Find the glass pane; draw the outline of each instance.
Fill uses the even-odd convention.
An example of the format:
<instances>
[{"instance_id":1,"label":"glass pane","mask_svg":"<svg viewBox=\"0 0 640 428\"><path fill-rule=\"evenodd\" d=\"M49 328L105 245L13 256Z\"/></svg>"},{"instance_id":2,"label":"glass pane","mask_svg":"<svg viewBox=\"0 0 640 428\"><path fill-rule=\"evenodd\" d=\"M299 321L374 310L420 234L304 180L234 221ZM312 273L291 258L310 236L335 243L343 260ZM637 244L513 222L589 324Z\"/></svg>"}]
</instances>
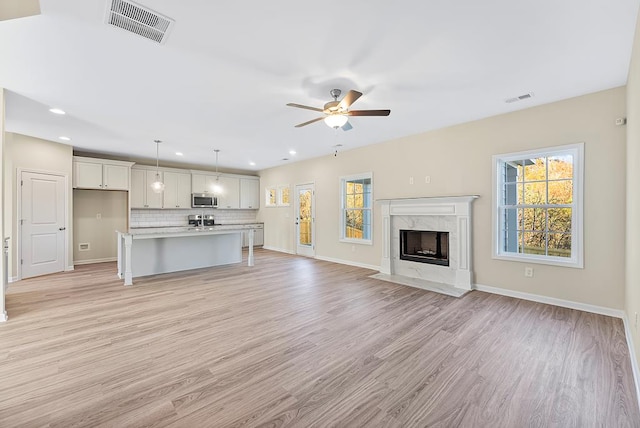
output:
<instances>
[{"instance_id":1,"label":"glass pane","mask_svg":"<svg viewBox=\"0 0 640 428\"><path fill-rule=\"evenodd\" d=\"M573 179L573 156L569 155L564 156L554 156L548 158L548 175L550 180L557 179Z\"/></svg>"},{"instance_id":2,"label":"glass pane","mask_svg":"<svg viewBox=\"0 0 640 428\"><path fill-rule=\"evenodd\" d=\"M519 179L522 180L521 174L519 177L518 175L518 169L517 165L513 163L508 163L506 162L502 164L503 181L506 183L511 183L515 182Z\"/></svg>"},{"instance_id":3,"label":"glass pane","mask_svg":"<svg viewBox=\"0 0 640 428\"><path fill-rule=\"evenodd\" d=\"M524 204L524 184L520 183L518 183L517 186L517 202L519 205Z\"/></svg>"},{"instance_id":4,"label":"glass pane","mask_svg":"<svg viewBox=\"0 0 640 428\"><path fill-rule=\"evenodd\" d=\"M356 196L354 195L347 195L346 200L346 208L352 208L356 207Z\"/></svg>"},{"instance_id":5,"label":"glass pane","mask_svg":"<svg viewBox=\"0 0 640 428\"><path fill-rule=\"evenodd\" d=\"M299 245L311 245L312 239L311 216L311 191L307 189L303 189L299 191L299 205L298 209L299 225Z\"/></svg>"},{"instance_id":6,"label":"glass pane","mask_svg":"<svg viewBox=\"0 0 640 428\"><path fill-rule=\"evenodd\" d=\"M522 209L519 210L514 208L510 208L508 209L504 209L503 213L503 223L501 226L502 229L508 230L512 230L514 231L518 229L522 229L521 224L522 226L521 219L518 215L518 211L522 211Z\"/></svg>"},{"instance_id":7,"label":"glass pane","mask_svg":"<svg viewBox=\"0 0 640 428\"><path fill-rule=\"evenodd\" d=\"M542 208L524 208L523 218L524 223L523 226L524 230L533 231L545 231L546 225L546 210Z\"/></svg>"},{"instance_id":8,"label":"glass pane","mask_svg":"<svg viewBox=\"0 0 640 428\"><path fill-rule=\"evenodd\" d=\"M548 254L549 256L564 257L571 257L571 233L550 233L548 238L549 240L548 247L549 245Z\"/></svg>"},{"instance_id":9,"label":"glass pane","mask_svg":"<svg viewBox=\"0 0 640 428\"><path fill-rule=\"evenodd\" d=\"M549 204L571 204L573 200L573 191L572 180L561 180L557 181L549 181Z\"/></svg>"},{"instance_id":10,"label":"glass pane","mask_svg":"<svg viewBox=\"0 0 640 428\"><path fill-rule=\"evenodd\" d=\"M546 158L536 158L524 160L524 181L531 181L546 180Z\"/></svg>"},{"instance_id":11,"label":"glass pane","mask_svg":"<svg viewBox=\"0 0 640 428\"><path fill-rule=\"evenodd\" d=\"M502 197L502 203L505 205L515 205L518 203L517 192L517 188L522 186L515 183L509 183L504 185L504 193Z\"/></svg>"},{"instance_id":12,"label":"glass pane","mask_svg":"<svg viewBox=\"0 0 640 428\"><path fill-rule=\"evenodd\" d=\"M349 181L347 181L346 184L346 194L353 194L354 192L354 183Z\"/></svg>"},{"instance_id":13,"label":"glass pane","mask_svg":"<svg viewBox=\"0 0 640 428\"><path fill-rule=\"evenodd\" d=\"M546 244L545 240L546 234L543 232L524 232L524 253L527 254L546 255Z\"/></svg>"},{"instance_id":14,"label":"glass pane","mask_svg":"<svg viewBox=\"0 0 640 428\"><path fill-rule=\"evenodd\" d=\"M281 188L281 203L284 204L288 205L290 203L289 199L289 195L290 189L287 187L283 187L285 188Z\"/></svg>"},{"instance_id":15,"label":"glass pane","mask_svg":"<svg viewBox=\"0 0 640 428\"><path fill-rule=\"evenodd\" d=\"M519 232L515 230L501 230L501 234L503 238L503 251L517 253L518 251L518 236Z\"/></svg>"},{"instance_id":16,"label":"glass pane","mask_svg":"<svg viewBox=\"0 0 640 428\"><path fill-rule=\"evenodd\" d=\"M361 210L345 210L345 237L350 238L354 238L363 239L363 214Z\"/></svg>"},{"instance_id":17,"label":"glass pane","mask_svg":"<svg viewBox=\"0 0 640 428\"><path fill-rule=\"evenodd\" d=\"M538 183L524 183L524 203L528 205L546 204L546 182L542 182Z\"/></svg>"},{"instance_id":18,"label":"glass pane","mask_svg":"<svg viewBox=\"0 0 640 428\"><path fill-rule=\"evenodd\" d=\"M572 220L572 208L548 208L548 213L549 231L556 232L571 232Z\"/></svg>"},{"instance_id":19,"label":"glass pane","mask_svg":"<svg viewBox=\"0 0 640 428\"><path fill-rule=\"evenodd\" d=\"M271 205L276 205L276 189L269 189L268 192L268 204Z\"/></svg>"}]
</instances>

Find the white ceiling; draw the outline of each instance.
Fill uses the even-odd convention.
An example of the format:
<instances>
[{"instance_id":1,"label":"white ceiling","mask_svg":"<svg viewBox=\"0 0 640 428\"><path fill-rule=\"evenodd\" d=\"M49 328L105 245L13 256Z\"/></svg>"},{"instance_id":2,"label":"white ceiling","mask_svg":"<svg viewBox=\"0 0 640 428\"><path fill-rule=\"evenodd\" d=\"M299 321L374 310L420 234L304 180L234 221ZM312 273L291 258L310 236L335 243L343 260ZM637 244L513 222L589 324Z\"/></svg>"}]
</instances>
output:
<instances>
[{"instance_id":1,"label":"white ceiling","mask_svg":"<svg viewBox=\"0 0 640 428\"><path fill-rule=\"evenodd\" d=\"M0 87L7 88L6 130L58 142L61 135L72 137L71 145L82 151L155 159L154 139L161 139L160 160L213 167L215 160L213 149L220 149L220 168L259 170L292 161L331 154L335 145L342 144L344 150L615 87L626 83L639 0L512 0L348 1L326 0L316 3L297 0L263 1L143 0L139 3L176 20L166 44L161 45L103 23L107 0L41 0L42 15L0 22ZM352 131L334 131L321 122L300 129L293 126L318 116L316 112L284 106L290 102L322 107L333 87L364 92L353 109L392 109L389 117L351 117ZM504 100L529 92L536 94L532 99L509 104ZM66 116L51 115L49 107L64 108Z\"/></svg>"}]
</instances>

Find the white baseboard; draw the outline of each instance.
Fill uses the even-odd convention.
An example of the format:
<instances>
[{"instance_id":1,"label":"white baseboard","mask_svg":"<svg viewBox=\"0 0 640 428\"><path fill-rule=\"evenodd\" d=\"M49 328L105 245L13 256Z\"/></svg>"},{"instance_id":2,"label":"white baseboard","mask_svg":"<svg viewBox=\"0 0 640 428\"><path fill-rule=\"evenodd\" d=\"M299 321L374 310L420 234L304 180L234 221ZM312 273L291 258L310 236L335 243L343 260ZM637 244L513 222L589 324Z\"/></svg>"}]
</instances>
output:
<instances>
[{"instance_id":1,"label":"white baseboard","mask_svg":"<svg viewBox=\"0 0 640 428\"><path fill-rule=\"evenodd\" d=\"M4 322L8 321L8 318L7 313L8 312L4 311L0 313L0 322Z\"/></svg>"},{"instance_id":2,"label":"white baseboard","mask_svg":"<svg viewBox=\"0 0 640 428\"><path fill-rule=\"evenodd\" d=\"M9 283L17 282L18 281L18 277L16 276L12 276L14 277L9 277L8 280Z\"/></svg>"},{"instance_id":3,"label":"white baseboard","mask_svg":"<svg viewBox=\"0 0 640 428\"><path fill-rule=\"evenodd\" d=\"M268 246L262 246L263 249L279 252L290 254L295 254L295 252L288 250L285 249Z\"/></svg>"},{"instance_id":4,"label":"white baseboard","mask_svg":"<svg viewBox=\"0 0 640 428\"><path fill-rule=\"evenodd\" d=\"M640 405L640 370L638 366L635 350L632 339L631 329L629 320L625 312L623 320L625 330L625 334L630 356L632 369L638 402L639 407Z\"/></svg>"},{"instance_id":5,"label":"white baseboard","mask_svg":"<svg viewBox=\"0 0 640 428\"><path fill-rule=\"evenodd\" d=\"M64 271L66 272L69 271L74 271L74 265L69 265L71 266L67 266Z\"/></svg>"},{"instance_id":6,"label":"white baseboard","mask_svg":"<svg viewBox=\"0 0 640 428\"><path fill-rule=\"evenodd\" d=\"M496 294L542 303L598 314L624 319L625 314L624 310L604 307L577 302L539 295L516 291L495 287L479 284L474 284L474 289L480 291Z\"/></svg>"},{"instance_id":7,"label":"white baseboard","mask_svg":"<svg viewBox=\"0 0 640 428\"><path fill-rule=\"evenodd\" d=\"M111 258L91 259L88 260L74 261L74 265L79 265L90 264L108 262L113 262L117 261L117 257L111 257Z\"/></svg>"},{"instance_id":8,"label":"white baseboard","mask_svg":"<svg viewBox=\"0 0 640 428\"><path fill-rule=\"evenodd\" d=\"M379 265L371 265L352 261L322 256L316 256L315 259L336 263L341 264L358 267L377 271L381 270Z\"/></svg>"}]
</instances>

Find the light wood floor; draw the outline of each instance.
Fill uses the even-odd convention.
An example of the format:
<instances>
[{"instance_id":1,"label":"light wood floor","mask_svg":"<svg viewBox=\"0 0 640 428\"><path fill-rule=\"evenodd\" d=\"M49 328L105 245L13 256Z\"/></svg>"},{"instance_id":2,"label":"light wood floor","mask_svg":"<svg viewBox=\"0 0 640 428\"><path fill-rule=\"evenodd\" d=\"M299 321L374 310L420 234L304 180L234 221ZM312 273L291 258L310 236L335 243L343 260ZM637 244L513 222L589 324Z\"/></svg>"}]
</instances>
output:
<instances>
[{"instance_id":1,"label":"light wood floor","mask_svg":"<svg viewBox=\"0 0 640 428\"><path fill-rule=\"evenodd\" d=\"M0 325L0 427L143 427L329 426L350 427L639 427L640 419L622 322L618 319L477 292L459 299L368 278L372 271L258 249L255 268L239 265L138 279L133 287L124 287L115 275L115 264L79 266L76 271L11 284L7 301L10 321Z\"/></svg>"}]
</instances>

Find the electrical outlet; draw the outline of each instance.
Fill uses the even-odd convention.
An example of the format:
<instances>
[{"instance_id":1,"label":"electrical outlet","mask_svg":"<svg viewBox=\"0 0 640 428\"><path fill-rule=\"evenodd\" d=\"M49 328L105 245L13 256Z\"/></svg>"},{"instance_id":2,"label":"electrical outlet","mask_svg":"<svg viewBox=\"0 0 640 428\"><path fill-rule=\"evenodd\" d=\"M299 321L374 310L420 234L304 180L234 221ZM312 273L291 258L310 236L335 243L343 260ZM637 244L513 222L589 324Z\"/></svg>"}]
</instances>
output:
<instances>
[{"instance_id":1,"label":"electrical outlet","mask_svg":"<svg viewBox=\"0 0 640 428\"><path fill-rule=\"evenodd\" d=\"M412 176L410 177L409 178L409 184L412 185L414 184L414 177Z\"/></svg>"},{"instance_id":2,"label":"electrical outlet","mask_svg":"<svg viewBox=\"0 0 640 428\"><path fill-rule=\"evenodd\" d=\"M530 278L534 276L534 272L532 267L525 267L524 274L525 277L529 277Z\"/></svg>"},{"instance_id":3,"label":"electrical outlet","mask_svg":"<svg viewBox=\"0 0 640 428\"><path fill-rule=\"evenodd\" d=\"M425 184L430 184L431 182L431 177L429 176L425 176Z\"/></svg>"},{"instance_id":4,"label":"electrical outlet","mask_svg":"<svg viewBox=\"0 0 640 428\"><path fill-rule=\"evenodd\" d=\"M355 245L352 245L351 247L351 251L354 252L356 251L356 249Z\"/></svg>"},{"instance_id":5,"label":"electrical outlet","mask_svg":"<svg viewBox=\"0 0 640 428\"><path fill-rule=\"evenodd\" d=\"M96 215L96 219L99 220L101 220L102 216L101 217L101 213L97 213Z\"/></svg>"}]
</instances>

